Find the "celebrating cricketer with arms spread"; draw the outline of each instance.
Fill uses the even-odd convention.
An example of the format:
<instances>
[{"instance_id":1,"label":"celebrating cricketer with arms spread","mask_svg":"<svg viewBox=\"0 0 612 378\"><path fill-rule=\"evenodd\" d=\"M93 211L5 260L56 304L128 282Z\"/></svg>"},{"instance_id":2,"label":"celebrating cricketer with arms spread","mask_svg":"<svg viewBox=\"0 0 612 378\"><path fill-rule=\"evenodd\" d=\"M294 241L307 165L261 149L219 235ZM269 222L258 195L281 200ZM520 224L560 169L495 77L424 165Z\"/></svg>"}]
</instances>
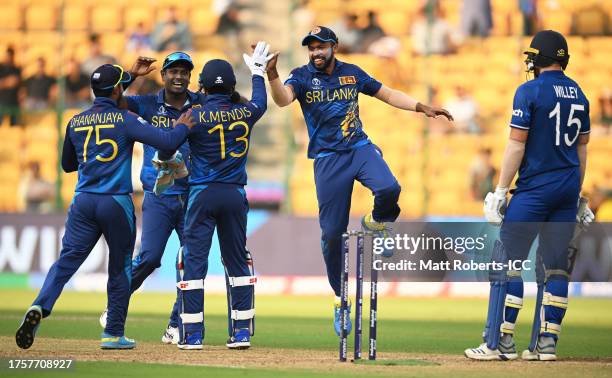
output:
<instances>
[{"instance_id":1,"label":"celebrating cricketer with arms spread","mask_svg":"<svg viewBox=\"0 0 612 378\"><path fill-rule=\"evenodd\" d=\"M314 171L319 210L319 221L322 232L321 244L329 282L336 296L334 311L334 326L336 333L340 335L340 304L341 248L342 234L347 230L353 185L356 179L374 193L373 211L362 218L362 227L379 235L387 234L387 222L394 222L401 212L397 202L402 188L383 159L381 151L369 139L364 131L359 117L358 96L360 92L378 99L396 108L423 113L429 117L443 116L452 122L452 117L446 110L425 105L399 91L386 87L355 65L339 61L335 56L338 46L338 40L333 30L319 25L303 39L302 45L308 47L309 63L293 70L283 85L280 80L276 67L278 53L271 59L267 72L273 99L278 106L285 107L297 99L301 106L308 129L309 138L308 157L314 160Z\"/></svg>"}]
</instances>

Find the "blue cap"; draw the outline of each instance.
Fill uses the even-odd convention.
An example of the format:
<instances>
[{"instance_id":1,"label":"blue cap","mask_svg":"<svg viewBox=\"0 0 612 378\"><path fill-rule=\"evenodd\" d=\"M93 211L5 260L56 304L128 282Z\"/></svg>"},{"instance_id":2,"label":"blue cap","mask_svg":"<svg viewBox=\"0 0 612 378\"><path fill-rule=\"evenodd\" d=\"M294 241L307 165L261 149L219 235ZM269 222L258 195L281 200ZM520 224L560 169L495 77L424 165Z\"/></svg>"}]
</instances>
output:
<instances>
[{"instance_id":1,"label":"blue cap","mask_svg":"<svg viewBox=\"0 0 612 378\"><path fill-rule=\"evenodd\" d=\"M177 51L179 52L174 52L168 55L163 62L162 71L166 69L172 65L178 62L185 62L189 66L189 70L191 70L195 67L189 55L183 52Z\"/></svg>"},{"instance_id":2,"label":"blue cap","mask_svg":"<svg viewBox=\"0 0 612 378\"><path fill-rule=\"evenodd\" d=\"M108 90L117 87L121 83L125 83L132 80L132 76L119 65L105 64L96 69L92 74L90 79L91 83L91 88L95 90Z\"/></svg>"},{"instance_id":3,"label":"blue cap","mask_svg":"<svg viewBox=\"0 0 612 378\"><path fill-rule=\"evenodd\" d=\"M302 46L306 46L310 41L314 40L318 40L322 42L330 42L336 44L338 43L338 39L334 32L330 29L326 27L322 26L317 26L310 31L308 35L303 38L302 42Z\"/></svg>"},{"instance_id":4,"label":"blue cap","mask_svg":"<svg viewBox=\"0 0 612 378\"><path fill-rule=\"evenodd\" d=\"M221 59L213 59L206 63L203 68L199 78L199 84L204 88L209 89L207 88L218 87L223 88L229 91L236 85L236 78L232 67L230 63Z\"/></svg>"}]
</instances>

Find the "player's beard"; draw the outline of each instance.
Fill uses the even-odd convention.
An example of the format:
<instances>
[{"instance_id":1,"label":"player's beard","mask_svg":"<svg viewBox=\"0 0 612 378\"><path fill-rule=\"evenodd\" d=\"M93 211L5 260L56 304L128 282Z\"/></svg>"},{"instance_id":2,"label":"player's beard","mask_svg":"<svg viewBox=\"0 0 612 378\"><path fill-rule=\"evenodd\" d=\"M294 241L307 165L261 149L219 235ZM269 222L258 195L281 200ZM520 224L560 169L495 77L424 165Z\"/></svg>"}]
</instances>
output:
<instances>
[{"instance_id":1,"label":"player's beard","mask_svg":"<svg viewBox=\"0 0 612 378\"><path fill-rule=\"evenodd\" d=\"M328 68L333 61L334 59L334 53L332 48L330 48L328 53L324 54L327 56L319 55L310 57L310 61L311 63L317 70L324 71ZM323 59L324 61L323 65L320 67L315 64L315 59Z\"/></svg>"}]
</instances>

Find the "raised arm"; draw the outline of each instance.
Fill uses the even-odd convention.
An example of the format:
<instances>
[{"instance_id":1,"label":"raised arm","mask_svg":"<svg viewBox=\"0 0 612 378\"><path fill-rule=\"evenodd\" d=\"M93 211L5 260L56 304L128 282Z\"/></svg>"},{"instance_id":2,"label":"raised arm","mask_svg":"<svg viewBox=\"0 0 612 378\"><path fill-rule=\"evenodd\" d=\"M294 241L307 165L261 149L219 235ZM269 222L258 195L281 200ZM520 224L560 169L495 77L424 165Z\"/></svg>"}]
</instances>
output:
<instances>
[{"instance_id":1,"label":"raised arm","mask_svg":"<svg viewBox=\"0 0 612 378\"><path fill-rule=\"evenodd\" d=\"M283 107L288 105L292 103L295 99L295 93L292 85L284 85L281 81L276 67L278 59L280 52L275 52L270 60L267 65L266 70L268 78L270 85L271 93L273 100L278 107Z\"/></svg>"},{"instance_id":2,"label":"raised arm","mask_svg":"<svg viewBox=\"0 0 612 378\"><path fill-rule=\"evenodd\" d=\"M394 107L405 110L423 113L428 117L434 117L441 115L447 118L449 121L453 121L453 118L447 110L441 108L429 106L419 102L415 99L400 91L387 87L383 85L380 89L374 96L378 99Z\"/></svg>"},{"instance_id":3,"label":"raised arm","mask_svg":"<svg viewBox=\"0 0 612 378\"><path fill-rule=\"evenodd\" d=\"M156 67L151 65L157 60L153 58L143 56L139 56L134 63L131 68L129 72L131 79L130 81L123 84L124 91L134 82L137 77L141 76L145 76L154 71ZM124 109L135 110L130 108L130 104L126 97L127 96L122 96L118 103L119 108Z\"/></svg>"}]
</instances>

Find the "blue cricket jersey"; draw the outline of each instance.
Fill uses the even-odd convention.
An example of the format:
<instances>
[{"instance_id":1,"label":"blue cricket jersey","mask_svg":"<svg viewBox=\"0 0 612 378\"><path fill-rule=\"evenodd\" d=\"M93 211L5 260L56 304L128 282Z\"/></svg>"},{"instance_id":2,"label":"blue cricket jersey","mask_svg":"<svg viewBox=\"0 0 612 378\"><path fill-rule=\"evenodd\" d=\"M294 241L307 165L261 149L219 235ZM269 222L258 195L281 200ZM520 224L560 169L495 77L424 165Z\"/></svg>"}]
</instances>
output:
<instances>
[{"instance_id":1,"label":"blue cricket jersey","mask_svg":"<svg viewBox=\"0 0 612 378\"><path fill-rule=\"evenodd\" d=\"M551 183L568 174L573 170L579 170L580 164L577 151L577 147L579 135L590 133L589 102L577 83L568 77L561 71L544 71L538 77L521 85L515 93L512 117L510 127L529 130L524 157L519 170L519 176L516 184L518 190L526 190Z\"/></svg>"},{"instance_id":2,"label":"blue cricket jersey","mask_svg":"<svg viewBox=\"0 0 612 378\"><path fill-rule=\"evenodd\" d=\"M295 69L291 73L284 85L292 85L296 98L300 103L308 130L310 140L308 148L308 157L313 158L325 156L338 152L346 151L370 143L368 137L363 130L359 114L358 96L360 92L370 96L375 95L380 89L382 84L370 76L356 65L345 63L336 59L334 70L330 75L316 69L311 63Z\"/></svg>"},{"instance_id":3,"label":"blue cricket jersey","mask_svg":"<svg viewBox=\"0 0 612 378\"><path fill-rule=\"evenodd\" d=\"M246 185L247 181L246 165L251 133L254 125L266 111L267 101L264 79L260 76L254 75L252 81L252 97L250 101L245 103L232 103L229 95L215 94L210 94L205 97L201 108L194 109L192 114L196 123L189 134L188 139L191 151L191 172L189 178L189 185L196 185L214 183L227 183L241 185Z\"/></svg>"},{"instance_id":4,"label":"blue cricket jersey","mask_svg":"<svg viewBox=\"0 0 612 378\"><path fill-rule=\"evenodd\" d=\"M136 141L153 146L160 149L176 149L185 141L189 130L186 125L179 124L170 132L164 132L153 127L137 115L127 110L118 108L116 102L108 98L98 97L94 102L92 107L73 117L67 125L62 156L62 166L67 173L78 169L78 180L75 192L81 192L107 194L126 194L132 192L131 168L133 145Z\"/></svg>"},{"instance_id":5,"label":"blue cricket jersey","mask_svg":"<svg viewBox=\"0 0 612 378\"><path fill-rule=\"evenodd\" d=\"M154 126L166 131L172 130L172 122L180 117L180 115L189 109L201 106L204 96L204 94L188 91L187 101L181 109L177 109L166 103L164 97L165 92L163 88L156 94L137 96L125 96L128 104L128 109L141 116ZM143 161L140 177L144 190L152 193L158 173L156 168L152 164L152 160L156 151L152 146L144 144L143 148L144 152ZM166 195L171 195L184 194L188 192L188 179L184 178L175 180L175 184L163 192ZM190 165L189 156L190 152L188 143L184 143L179 149L185 161L188 170L190 170Z\"/></svg>"}]
</instances>

